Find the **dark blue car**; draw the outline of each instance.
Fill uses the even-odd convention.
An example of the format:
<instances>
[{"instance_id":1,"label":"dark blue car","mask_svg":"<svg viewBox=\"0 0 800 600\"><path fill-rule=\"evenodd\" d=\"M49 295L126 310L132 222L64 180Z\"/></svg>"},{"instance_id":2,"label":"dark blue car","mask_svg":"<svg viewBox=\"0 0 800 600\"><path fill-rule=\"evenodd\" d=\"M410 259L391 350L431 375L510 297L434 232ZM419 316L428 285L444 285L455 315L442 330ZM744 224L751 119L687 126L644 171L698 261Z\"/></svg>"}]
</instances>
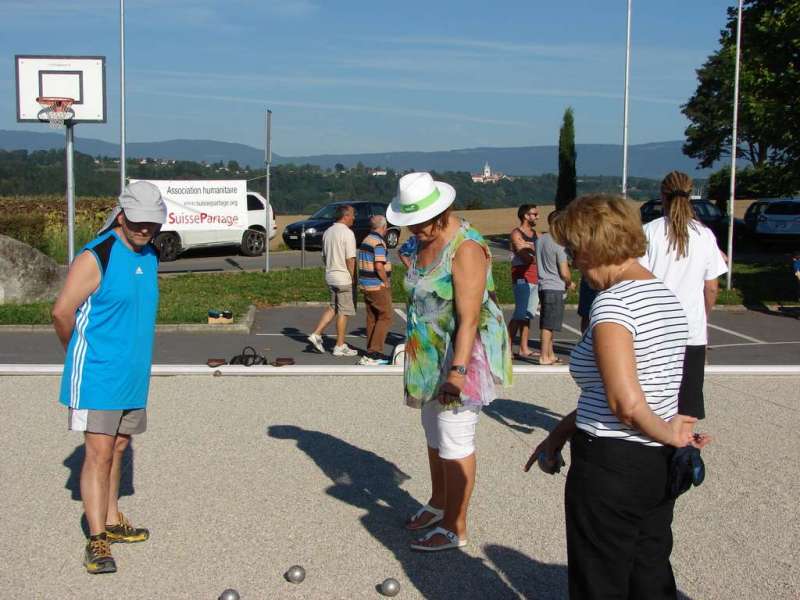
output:
<instances>
[{"instance_id":1,"label":"dark blue car","mask_svg":"<svg viewBox=\"0 0 800 600\"><path fill-rule=\"evenodd\" d=\"M387 205L379 202L359 201L342 201L329 204L322 208L305 220L292 223L286 226L282 235L284 243L291 249L300 249L303 230L305 230L305 248L321 250L323 233L334 223L336 208L341 205L348 204L354 207L356 213L353 228L357 245L370 233L370 217L374 215L385 216ZM394 248L398 243L400 232L398 227L389 226L386 236L386 241L389 248Z\"/></svg>"}]
</instances>

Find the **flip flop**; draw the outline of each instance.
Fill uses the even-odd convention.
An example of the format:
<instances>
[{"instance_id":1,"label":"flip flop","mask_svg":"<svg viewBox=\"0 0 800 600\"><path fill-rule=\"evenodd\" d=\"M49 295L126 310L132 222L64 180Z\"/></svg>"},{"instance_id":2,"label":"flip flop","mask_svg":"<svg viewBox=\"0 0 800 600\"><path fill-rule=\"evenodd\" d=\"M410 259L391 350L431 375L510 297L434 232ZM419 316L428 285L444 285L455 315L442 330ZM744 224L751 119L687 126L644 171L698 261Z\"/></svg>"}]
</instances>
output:
<instances>
[{"instance_id":1,"label":"flip flop","mask_svg":"<svg viewBox=\"0 0 800 600\"><path fill-rule=\"evenodd\" d=\"M435 508L427 504L422 507L408 519L405 528L410 531L414 531L424 529L433 525L441 521L444 516L444 510ZM414 526L410 526L410 524L420 518L425 512L435 515L422 525Z\"/></svg>"},{"instance_id":2,"label":"flip flop","mask_svg":"<svg viewBox=\"0 0 800 600\"><path fill-rule=\"evenodd\" d=\"M462 539L453 532L441 527L436 527L421 538L415 543L410 544L410 549L425 552L434 552L464 547L467 543L467 539ZM436 535L443 535L448 541L447 543L433 546L424 545L423 543L426 542Z\"/></svg>"},{"instance_id":3,"label":"flip flop","mask_svg":"<svg viewBox=\"0 0 800 600\"><path fill-rule=\"evenodd\" d=\"M563 364L563 362L560 358L556 358L554 361L550 362L542 362L540 358L538 364L542 366L546 366L559 364Z\"/></svg>"}]
</instances>

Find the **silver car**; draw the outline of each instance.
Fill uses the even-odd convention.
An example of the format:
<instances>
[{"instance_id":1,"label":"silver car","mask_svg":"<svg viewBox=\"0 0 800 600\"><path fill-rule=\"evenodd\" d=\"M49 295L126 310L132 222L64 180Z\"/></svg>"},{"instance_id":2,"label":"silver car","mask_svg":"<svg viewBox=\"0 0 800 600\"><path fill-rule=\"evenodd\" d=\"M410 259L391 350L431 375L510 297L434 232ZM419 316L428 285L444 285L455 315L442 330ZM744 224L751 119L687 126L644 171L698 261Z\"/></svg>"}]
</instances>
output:
<instances>
[{"instance_id":1,"label":"silver car","mask_svg":"<svg viewBox=\"0 0 800 600\"><path fill-rule=\"evenodd\" d=\"M763 240L778 241L792 241L800 239L800 198L781 198L779 199L763 200L758 202L757 208L752 211L755 222L754 232L756 238Z\"/></svg>"}]
</instances>

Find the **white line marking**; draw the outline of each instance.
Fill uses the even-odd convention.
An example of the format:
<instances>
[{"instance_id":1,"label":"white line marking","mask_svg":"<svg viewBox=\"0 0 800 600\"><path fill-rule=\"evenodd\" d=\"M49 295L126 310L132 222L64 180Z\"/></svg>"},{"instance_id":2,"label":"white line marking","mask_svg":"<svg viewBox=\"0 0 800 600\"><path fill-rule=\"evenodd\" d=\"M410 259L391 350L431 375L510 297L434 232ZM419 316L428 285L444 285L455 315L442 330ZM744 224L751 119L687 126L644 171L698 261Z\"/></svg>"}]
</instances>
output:
<instances>
[{"instance_id":1,"label":"white line marking","mask_svg":"<svg viewBox=\"0 0 800 600\"><path fill-rule=\"evenodd\" d=\"M395 307L394 311L405 323L407 320L406 313L400 309Z\"/></svg>"},{"instance_id":2,"label":"white line marking","mask_svg":"<svg viewBox=\"0 0 800 600\"><path fill-rule=\"evenodd\" d=\"M297 365L284 367L227 365L216 368L210 368L205 365L157 364L152 367L152 376L200 375L211 376L216 371L225 376L291 376L324 375L352 376L391 375L401 376L403 372L403 366L311 365ZM776 375L787 375L800 376L800 365L706 365L705 374ZM51 376L62 376L63 364L0 364L0 376L24 376L28 375ZM548 375L552 374L569 375L569 365L550 366L524 365L514 365L513 372L518 375Z\"/></svg>"},{"instance_id":3,"label":"white line marking","mask_svg":"<svg viewBox=\"0 0 800 600\"><path fill-rule=\"evenodd\" d=\"M569 325L565 323L562 323L563 328L566 329L571 332L575 333L579 338L582 337L582 332L578 329L574 328Z\"/></svg>"},{"instance_id":4,"label":"white line marking","mask_svg":"<svg viewBox=\"0 0 800 600\"><path fill-rule=\"evenodd\" d=\"M301 341L305 341L306 336L301 333L294 334L274 333L256 333L255 336L275 336L291 338L294 337L301 337L304 339ZM347 338L362 339L366 337L366 335L346 335L345 337ZM329 336L323 335L323 339L324 338ZM335 338L335 335L329 337Z\"/></svg>"},{"instance_id":5,"label":"white line marking","mask_svg":"<svg viewBox=\"0 0 800 600\"><path fill-rule=\"evenodd\" d=\"M783 341L779 342L750 342L736 343L715 345L711 346L712 345L707 346L708 349L712 349L732 347L746 347L758 345L779 345L796 344L800 344L800 341Z\"/></svg>"},{"instance_id":6,"label":"white line marking","mask_svg":"<svg viewBox=\"0 0 800 600\"><path fill-rule=\"evenodd\" d=\"M714 329L736 336L758 344L766 344L767 342L758 339L747 335L743 334L709 323L707 323L708 327Z\"/></svg>"}]
</instances>

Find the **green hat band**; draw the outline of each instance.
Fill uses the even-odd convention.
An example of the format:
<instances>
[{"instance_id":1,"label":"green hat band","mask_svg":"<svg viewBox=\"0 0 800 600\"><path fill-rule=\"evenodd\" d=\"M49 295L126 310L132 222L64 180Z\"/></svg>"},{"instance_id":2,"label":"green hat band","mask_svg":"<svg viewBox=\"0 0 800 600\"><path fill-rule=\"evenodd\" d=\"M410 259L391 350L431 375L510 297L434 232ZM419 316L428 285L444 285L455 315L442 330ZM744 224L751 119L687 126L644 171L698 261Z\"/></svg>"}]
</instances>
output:
<instances>
[{"instance_id":1,"label":"green hat band","mask_svg":"<svg viewBox=\"0 0 800 600\"><path fill-rule=\"evenodd\" d=\"M417 212L430 206L440 197L440 192L437 187L431 194L416 203L400 206L400 212L407 213Z\"/></svg>"}]
</instances>

